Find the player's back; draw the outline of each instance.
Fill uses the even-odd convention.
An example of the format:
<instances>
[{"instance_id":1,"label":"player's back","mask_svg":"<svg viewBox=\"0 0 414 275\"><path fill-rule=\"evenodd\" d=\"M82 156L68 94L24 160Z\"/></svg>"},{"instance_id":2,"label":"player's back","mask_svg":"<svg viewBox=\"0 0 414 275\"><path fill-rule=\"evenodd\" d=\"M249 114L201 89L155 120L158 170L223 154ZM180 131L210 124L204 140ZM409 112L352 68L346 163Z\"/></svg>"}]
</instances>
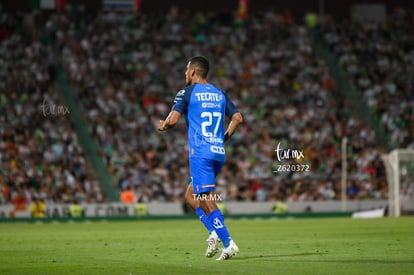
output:
<instances>
[{"instance_id":1,"label":"player's back","mask_svg":"<svg viewBox=\"0 0 414 275\"><path fill-rule=\"evenodd\" d=\"M224 161L225 159L224 136L224 124L226 112L226 102L227 98L223 92L211 84L200 84L198 83L193 85L191 96L189 97L187 118L188 128L189 153L190 157L199 157Z\"/></svg>"}]
</instances>

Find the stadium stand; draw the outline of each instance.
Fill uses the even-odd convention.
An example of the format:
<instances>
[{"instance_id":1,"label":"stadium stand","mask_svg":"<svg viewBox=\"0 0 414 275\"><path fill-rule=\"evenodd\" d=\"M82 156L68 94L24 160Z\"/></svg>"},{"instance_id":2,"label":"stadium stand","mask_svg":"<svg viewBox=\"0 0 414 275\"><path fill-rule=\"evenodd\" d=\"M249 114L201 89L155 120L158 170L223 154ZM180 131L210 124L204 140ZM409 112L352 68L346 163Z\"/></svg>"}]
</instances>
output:
<instances>
[{"instance_id":1,"label":"stadium stand","mask_svg":"<svg viewBox=\"0 0 414 275\"><path fill-rule=\"evenodd\" d=\"M63 53L68 73L88 119L93 126L90 131L100 146L102 154L120 189L132 185L143 200L176 200L182 197L188 177L185 162L185 137L183 126L171 135L161 136L153 128L159 118L169 111L168 103L183 84L183 58L200 53L209 53L215 68L210 80L235 97L248 122L229 147L229 161L218 181L229 200L302 200L331 199L325 194L338 198L339 193L340 163L339 144L342 135L355 136L352 145L356 161L352 162L354 179L350 182L349 193L351 199L357 199L361 197L384 198L385 178L371 180L371 175L364 170L369 169L373 175L382 167L377 157L373 133L352 116L350 109L339 107L342 102L331 96L336 88L323 62L313 54L304 28L297 25L286 25L273 14L255 18L243 25L236 26L236 30L228 39L234 25L213 14L190 16L173 9L163 20L143 16L138 19L139 30L132 25L133 19L122 14L111 13L98 16L90 27L62 34ZM274 176L273 171L276 160L274 153L278 140L289 147L307 149L312 172L304 177ZM170 169L173 164L179 169ZM322 180L327 184L317 185Z\"/></svg>"},{"instance_id":2,"label":"stadium stand","mask_svg":"<svg viewBox=\"0 0 414 275\"><path fill-rule=\"evenodd\" d=\"M79 201L92 202L104 202L105 198L100 186L88 169L86 160L63 104L54 84L55 79L53 65L57 56L41 40L40 32L29 28L25 28L20 17L2 14L2 25L0 51L1 68L0 73L0 103L1 107L0 118L0 162L1 168L0 181L1 187L0 204L15 203L29 203L35 198L42 198L45 202L70 203L75 196Z\"/></svg>"},{"instance_id":3,"label":"stadium stand","mask_svg":"<svg viewBox=\"0 0 414 275\"><path fill-rule=\"evenodd\" d=\"M303 22L285 22L282 17L272 12L252 16L243 23L235 23L231 14L194 14L173 8L166 16L101 13L91 17L63 12L50 15L44 29L52 42L51 48L45 48L35 37L20 43L15 58L5 54L14 40L24 39L16 30L1 41L0 52L7 69L1 72L6 92L2 98L2 125L21 126L1 130L1 147L10 148L1 153L4 187L12 189L11 196L1 199L3 204L11 201L20 187L56 202L70 202L75 195L80 201L105 201L102 189L87 168L87 162L68 118L60 116L43 117L38 108L44 98L60 105L58 86L53 85L53 71L46 67L45 50L56 53L55 57L60 59L83 116L116 187L120 191L130 187L140 202L159 201L182 201L188 178L185 126L183 122L172 132L162 136L155 130L156 123L168 113L174 94L184 86L185 60L196 54L206 55L213 63L209 81L225 90L234 100L244 115L246 122L228 145L228 161L218 179L218 187L228 201L307 201L340 199L341 158L340 154L341 138L347 136L350 142L348 152L349 177L347 195L349 200L384 199L387 195L385 172L379 156L387 150L376 142L375 132L353 113L353 108L338 92L340 88L331 76L325 63L313 51ZM393 132L392 139L401 146L413 147L413 123L412 78L405 78L396 68L412 74L412 39L408 39L411 29L406 25L406 33L389 48L385 47L393 36L383 34L377 26L366 24L366 29L350 24L340 24L333 22L321 29L327 47L339 57L341 67L353 76L350 80L364 90L368 104L377 110L388 130ZM280 142L282 148L303 150L305 157L296 163L310 165L310 172L274 173L279 163L274 152ZM388 34L411 22L398 19L390 19ZM17 61L32 65L31 81L17 81L26 71ZM379 47L364 40L368 33L375 37L382 37L384 47ZM356 62L359 54L373 64L366 69ZM381 78L381 66L396 73L395 77ZM379 57L384 57L384 51L389 55L386 61L377 58L371 60L368 53L373 52ZM17 151L38 157L19 159ZM363 50L352 52L358 45L367 46ZM396 121L400 112L405 113L403 121ZM35 137L38 131L43 138L43 144ZM28 182L21 185L18 175Z\"/></svg>"},{"instance_id":4,"label":"stadium stand","mask_svg":"<svg viewBox=\"0 0 414 275\"><path fill-rule=\"evenodd\" d=\"M379 116L381 122L390 136L389 145L395 148L414 148L414 100L412 91L414 87L414 39L412 34L414 19L412 11L399 8L395 8L384 23L374 22L340 22L332 21L323 25L321 30L324 43L329 50L336 55L339 64L347 73L352 84L363 92L365 99L372 111Z\"/></svg>"}]
</instances>

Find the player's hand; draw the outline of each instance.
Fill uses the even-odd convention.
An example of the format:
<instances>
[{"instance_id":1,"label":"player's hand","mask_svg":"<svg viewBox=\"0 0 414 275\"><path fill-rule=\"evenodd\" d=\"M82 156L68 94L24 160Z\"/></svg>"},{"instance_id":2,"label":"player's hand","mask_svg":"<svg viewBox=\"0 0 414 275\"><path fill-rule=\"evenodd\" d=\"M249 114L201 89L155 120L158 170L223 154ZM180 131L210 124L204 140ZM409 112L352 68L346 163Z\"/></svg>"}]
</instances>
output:
<instances>
[{"instance_id":1,"label":"player's hand","mask_svg":"<svg viewBox=\"0 0 414 275\"><path fill-rule=\"evenodd\" d=\"M158 126L158 131L165 131L164 127L164 123L165 121L164 120L160 120Z\"/></svg>"}]
</instances>

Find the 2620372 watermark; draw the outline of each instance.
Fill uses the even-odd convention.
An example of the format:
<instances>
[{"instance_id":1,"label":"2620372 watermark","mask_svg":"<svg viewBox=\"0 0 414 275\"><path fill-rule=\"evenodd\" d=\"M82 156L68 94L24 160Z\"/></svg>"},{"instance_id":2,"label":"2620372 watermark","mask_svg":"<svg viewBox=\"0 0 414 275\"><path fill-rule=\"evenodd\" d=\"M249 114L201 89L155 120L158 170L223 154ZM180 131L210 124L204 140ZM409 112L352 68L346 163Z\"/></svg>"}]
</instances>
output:
<instances>
[{"instance_id":1,"label":"2620372 watermark","mask_svg":"<svg viewBox=\"0 0 414 275\"><path fill-rule=\"evenodd\" d=\"M310 170L310 165L308 164L277 164L276 170L274 170L275 173L280 172L309 172Z\"/></svg>"},{"instance_id":2,"label":"2620372 watermark","mask_svg":"<svg viewBox=\"0 0 414 275\"><path fill-rule=\"evenodd\" d=\"M303 164L297 163L305 158L304 151L305 150L295 149L291 149L289 148L285 149L281 148L281 146L280 142L279 142L276 149L274 150L276 154L277 159L279 163L277 164L276 163L276 168L273 173L284 172L309 172L310 170L310 165L308 164ZM281 163L279 162L283 162L284 161L290 162L288 163ZM291 162L293 161L294 163Z\"/></svg>"}]
</instances>

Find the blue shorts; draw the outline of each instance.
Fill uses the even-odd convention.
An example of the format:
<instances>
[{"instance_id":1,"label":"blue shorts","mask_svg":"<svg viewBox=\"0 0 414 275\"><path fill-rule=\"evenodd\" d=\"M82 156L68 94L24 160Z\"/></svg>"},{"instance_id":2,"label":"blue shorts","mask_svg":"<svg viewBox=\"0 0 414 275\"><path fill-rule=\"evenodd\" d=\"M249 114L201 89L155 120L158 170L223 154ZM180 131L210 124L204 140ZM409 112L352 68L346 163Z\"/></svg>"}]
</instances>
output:
<instances>
[{"instance_id":1,"label":"blue shorts","mask_svg":"<svg viewBox=\"0 0 414 275\"><path fill-rule=\"evenodd\" d=\"M216 177L222 169L224 162L219 161L210 159L199 158L195 157L191 158L190 156L189 160L190 172L190 182L192 185L195 194L199 194L215 190L215 181Z\"/></svg>"}]
</instances>

